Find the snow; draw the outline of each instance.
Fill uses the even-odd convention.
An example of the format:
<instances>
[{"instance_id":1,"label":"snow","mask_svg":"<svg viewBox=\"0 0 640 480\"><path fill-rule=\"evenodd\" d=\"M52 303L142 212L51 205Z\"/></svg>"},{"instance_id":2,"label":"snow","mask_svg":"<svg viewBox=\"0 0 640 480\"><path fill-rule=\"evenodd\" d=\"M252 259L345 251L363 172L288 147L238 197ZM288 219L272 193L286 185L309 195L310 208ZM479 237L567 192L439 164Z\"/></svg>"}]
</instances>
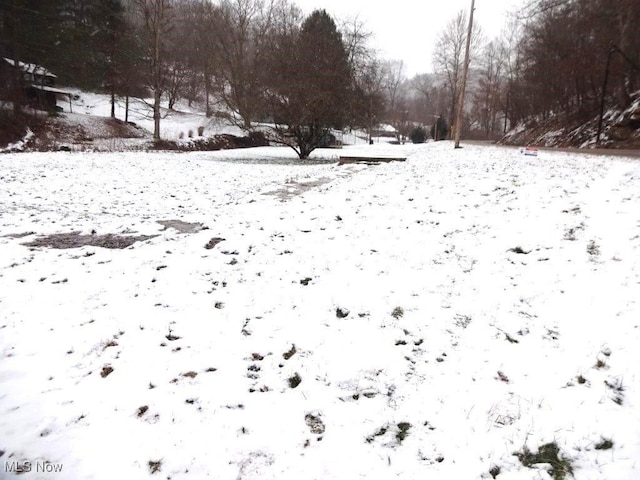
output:
<instances>
[{"instance_id":1,"label":"snow","mask_svg":"<svg viewBox=\"0 0 640 480\"><path fill-rule=\"evenodd\" d=\"M174 111L166 108L166 101L161 109L160 135L162 139L175 141L181 138L197 137L199 127L203 127L203 136L211 136L224 133L239 136L245 136L240 128L231 126L221 118L209 117L188 106L185 102L179 102ZM81 122L83 115L89 122L92 116L105 117L111 116L111 99L109 95L84 91L72 88L67 88L73 96L71 107L67 101L58 103L65 115L71 115L74 121ZM143 100L136 98L131 98L129 104L129 121L133 122L152 133L154 129L152 99ZM116 98L115 113L117 119L124 120L126 112L126 104L124 99Z\"/></svg>"},{"instance_id":2,"label":"snow","mask_svg":"<svg viewBox=\"0 0 640 480\"><path fill-rule=\"evenodd\" d=\"M162 139L187 143L192 139L199 137L198 132L202 129L202 136L207 137L223 134L229 134L241 137L246 135L245 131L219 116L208 117L200 111L196 102L190 107L187 101L181 100L172 110L166 109L167 102L162 101L160 131ZM71 106L67 100L59 102L59 106L70 121L85 127L90 131L99 133L100 129L96 127L95 117L111 117L111 98L107 94L84 91L74 88L66 88L72 96ZM152 99L131 98L129 104L129 121L135 123L151 134L154 129ZM366 131L356 130L345 132L334 130L333 134L346 145L368 145L368 135ZM126 141L123 146L121 138L115 143L112 138L105 146L99 144L104 142L94 142L99 149L110 151L126 149L130 150L143 144L139 141ZM124 120L126 112L126 105L124 99L117 97L115 103L115 114L117 119ZM395 137L373 136L374 143L387 143L395 141ZM381 131L389 133L395 132L394 126L381 125ZM256 124L257 128L269 131L273 124Z\"/></svg>"},{"instance_id":3,"label":"snow","mask_svg":"<svg viewBox=\"0 0 640 480\"><path fill-rule=\"evenodd\" d=\"M537 158L520 155L516 149L470 146L455 151L450 141L417 145L377 145L318 151L314 162L299 163L290 149L276 147L205 153L5 153L0 163L0 478L210 478L219 479L491 478L490 469L500 467L499 480L552 479L544 465L523 466L514 453L554 442L572 463L576 480L640 478L639 316L640 266L640 164L631 160L542 151ZM23 245L48 234L76 232L83 234L156 235L122 250L88 246L66 250ZM369 166L336 164L338 154L381 156L392 152L408 161ZM176 219L209 227L190 234L157 222ZM13 462L32 462L32 472L18 475ZM62 474L36 472L45 466L62 468ZM602 439L611 439L613 449L595 449ZM210 249L204 247L215 237L225 239ZM302 382L293 389L290 380L297 374Z\"/></svg>"}]
</instances>

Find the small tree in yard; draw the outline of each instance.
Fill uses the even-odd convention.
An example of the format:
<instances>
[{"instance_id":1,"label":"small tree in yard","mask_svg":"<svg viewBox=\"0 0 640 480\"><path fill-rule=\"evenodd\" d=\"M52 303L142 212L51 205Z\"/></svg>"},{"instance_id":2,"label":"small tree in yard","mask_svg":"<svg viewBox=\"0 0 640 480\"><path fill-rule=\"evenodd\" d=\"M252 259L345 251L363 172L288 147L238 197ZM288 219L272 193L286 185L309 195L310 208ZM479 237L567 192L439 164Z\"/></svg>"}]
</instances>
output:
<instances>
[{"instance_id":1,"label":"small tree in yard","mask_svg":"<svg viewBox=\"0 0 640 480\"><path fill-rule=\"evenodd\" d=\"M275 125L271 139L276 142L287 145L296 151L300 159L306 159L322 142L333 128L341 129L347 119L349 112L348 96L351 80L351 73L346 50L333 18L323 10L315 10L303 23L299 31L280 36L272 50L273 58L273 68L269 81L269 103Z\"/></svg>"},{"instance_id":2,"label":"small tree in yard","mask_svg":"<svg viewBox=\"0 0 640 480\"><path fill-rule=\"evenodd\" d=\"M412 143L416 144L425 142L427 138L427 133L426 131L423 127L419 126L415 126L410 135L410 140L411 138Z\"/></svg>"}]
</instances>

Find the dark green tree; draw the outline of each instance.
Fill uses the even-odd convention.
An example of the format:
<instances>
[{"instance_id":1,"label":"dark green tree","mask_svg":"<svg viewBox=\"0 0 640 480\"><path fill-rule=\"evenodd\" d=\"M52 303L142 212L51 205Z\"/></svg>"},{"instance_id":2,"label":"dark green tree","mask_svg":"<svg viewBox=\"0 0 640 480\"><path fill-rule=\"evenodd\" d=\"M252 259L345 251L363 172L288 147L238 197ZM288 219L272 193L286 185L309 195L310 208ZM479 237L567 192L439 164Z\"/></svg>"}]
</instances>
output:
<instances>
[{"instance_id":1,"label":"dark green tree","mask_svg":"<svg viewBox=\"0 0 640 480\"><path fill-rule=\"evenodd\" d=\"M422 127L421 126L418 126L414 127L410 135L410 140L411 138L412 143L416 144L423 143L425 142L427 138L427 134L426 130Z\"/></svg>"},{"instance_id":2,"label":"dark green tree","mask_svg":"<svg viewBox=\"0 0 640 480\"><path fill-rule=\"evenodd\" d=\"M299 31L290 35L284 35L278 40L276 48L272 49L273 59L273 69L269 79L270 108L276 124L274 140L289 146L296 151L300 159L306 159L321 143L327 137L332 129L342 129L349 117L349 95L352 76L346 50L340 34L332 17L324 10L315 10L303 23Z\"/></svg>"}]
</instances>

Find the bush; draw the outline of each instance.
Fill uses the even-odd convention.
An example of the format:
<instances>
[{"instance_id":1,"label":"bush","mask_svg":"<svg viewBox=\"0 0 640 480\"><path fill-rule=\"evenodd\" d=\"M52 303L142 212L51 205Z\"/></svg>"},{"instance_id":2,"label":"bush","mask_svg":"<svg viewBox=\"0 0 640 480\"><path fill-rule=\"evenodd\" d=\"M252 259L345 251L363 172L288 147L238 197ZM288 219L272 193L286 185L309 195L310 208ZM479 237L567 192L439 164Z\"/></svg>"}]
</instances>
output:
<instances>
[{"instance_id":1,"label":"bush","mask_svg":"<svg viewBox=\"0 0 640 480\"><path fill-rule=\"evenodd\" d=\"M416 144L423 143L425 142L427 138L427 134L426 130L422 127L420 126L416 126L412 131L410 135L410 140L411 138L412 143Z\"/></svg>"},{"instance_id":2,"label":"bush","mask_svg":"<svg viewBox=\"0 0 640 480\"><path fill-rule=\"evenodd\" d=\"M445 121L440 117L438 117L436 122L431 128L430 132L433 139L437 141L446 139L449 133L449 129Z\"/></svg>"},{"instance_id":3,"label":"bush","mask_svg":"<svg viewBox=\"0 0 640 480\"><path fill-rule=\"evenodd\" d=\"M224 149L245 148L268 145L268 142L265 137L261 132L251 132L249 136L239 137L233 135L227 134L216 135L211 137L204 137L188 139L184 139L184 134L180 133L181 142L177 142L168 140L155 140L151 149L160 150L199 151L212 151Z\"/></svg>"}]
</instances>

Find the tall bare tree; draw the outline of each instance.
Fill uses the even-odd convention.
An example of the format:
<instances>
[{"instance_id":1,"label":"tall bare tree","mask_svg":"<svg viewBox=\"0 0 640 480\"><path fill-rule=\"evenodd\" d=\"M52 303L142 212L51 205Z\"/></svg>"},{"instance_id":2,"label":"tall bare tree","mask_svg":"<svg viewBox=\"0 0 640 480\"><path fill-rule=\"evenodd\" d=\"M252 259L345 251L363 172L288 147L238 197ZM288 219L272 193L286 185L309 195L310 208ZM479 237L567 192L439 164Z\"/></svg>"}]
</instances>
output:
<instances>
[{"instance_id":1,"label":"tall bare tree","mask_svg":"<svg viewBox=\"0 0 640 480\"><path fill-rule=\"evenodd\" d=\"M478 78L477 85L472 97L472 115L483 133L486 139L493 139L499 130L498 120L502 107L502 95L505 76L505 47L498 39L490 42L484 47L482 55L479 59Z\"/></svg>"},{"instance_id":2,"label":"tall bare tree","mask_svg":"<svg viewBox=\"0 0 640 480\"><path fill-rule=\"evenodd\" d=\"M146 36L149 59L150 85L153 95L153 111L154 129L153 136L156 140L160 139L161 101L165 86L163 71L165 60L167 35L171 26L172 0L134 0L142 19L142 23Z\"/></svg>"},{"instance_id":3,"label":"tall bare tree","mask_svg":"<svg viewBox=\"0 0 640 480\"><path fill-rule=\"evenodd\" d=\"M264 59L271 20L273 4L268 4L263 0L221 0L217 25L213 32L217 43L217 54L214 62L216 75L219 81L219 94L225 104L232 113L230 118L243 128L249 130L257 117L264 113L264 72L267 66Z\"/></svg>"},{"instance_id":4,"label":"tall bare tree","mask_svg":"<svg viewBox=\"0 0 640 480\"><path fill-rule=\"evenodd\" d=\"M395 128L398 141L402 141L404 136L408 135L409 107L406 71L406 67L403 60L388 60L383 63L384 79L386 90L386 120Z\"/></svg>"},{"instance_id":5,"label":"tall bare tree","mask_svg":"<svg viewBox=\"0 0 640 480\"><path fill-rule=\"evenodd\" d=\"M433 59L434 67L436 72L445 76L451 100L448 110L448 123L452 124L454 122L461 83L465 46L467 36L468 18L466 11L461 10L448 23L437 39ZM471 39L470 52L472 62L482 41L482 33L480 28L477 24L473 27Z\"/></svg>"}]
</instances>

